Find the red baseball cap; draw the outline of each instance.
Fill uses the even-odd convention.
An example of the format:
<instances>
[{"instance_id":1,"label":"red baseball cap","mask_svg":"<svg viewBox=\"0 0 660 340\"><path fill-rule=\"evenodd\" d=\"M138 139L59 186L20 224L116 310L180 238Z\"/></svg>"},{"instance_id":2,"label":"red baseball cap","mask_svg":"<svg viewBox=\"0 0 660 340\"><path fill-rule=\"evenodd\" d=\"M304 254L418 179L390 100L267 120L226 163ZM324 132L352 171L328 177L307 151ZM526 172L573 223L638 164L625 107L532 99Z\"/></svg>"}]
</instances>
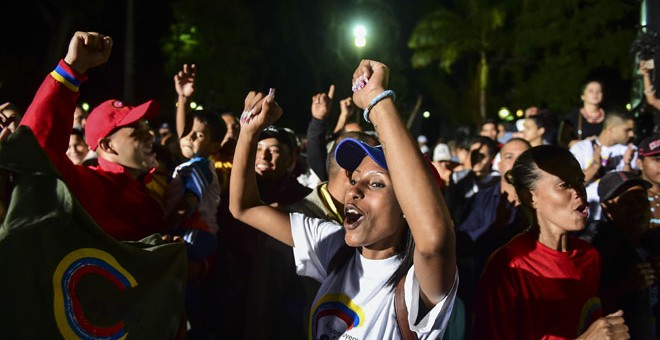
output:
<instances>
[{"instance_id":1,"label":"red baseball cap","mask_svg":"<svg viewBox=\"0 0 660 340\"><path fill-rule=\"evenodd\" d=\"M150 119L155 117L159 114L160 107L159 103L154 100L150 100L138 106L125 105L122 101L112 99L104 102L92 110L87 119L85 126L85 131L86 141L90 149L96 150L99 140L108 136L111 132L117 128L129 125L141 119Z\"/></svg>"}]
</instances>

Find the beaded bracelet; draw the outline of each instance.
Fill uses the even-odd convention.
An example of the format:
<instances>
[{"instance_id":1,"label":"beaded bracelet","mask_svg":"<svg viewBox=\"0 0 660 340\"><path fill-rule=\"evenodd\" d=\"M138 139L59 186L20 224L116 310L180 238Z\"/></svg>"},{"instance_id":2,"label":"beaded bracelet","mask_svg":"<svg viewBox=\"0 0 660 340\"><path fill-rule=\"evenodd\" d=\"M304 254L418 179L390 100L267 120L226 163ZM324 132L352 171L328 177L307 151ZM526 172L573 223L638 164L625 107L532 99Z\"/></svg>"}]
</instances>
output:
<instances>
[{"instance_id":1,"label":"beaded bracelet","mask_svg":"<svg viewBox=\"0 0 660 340\"><path fill-rule=\"evenodd\" d=\"M369 119L369 115L370 111L377 103L386 98L392 98L392 101L395 101L396 97L395 92L392 90L386 90L381 93L372 99L371 101L365 110L363 115L364 119L367 123L372 123Z\"/></svg>"},{"instance_id":2,"label":"beaded bracelet","mask_svg":"<svg viewBox=\"0 0 660 340\"><path fill-rule=\"evenodd\" d=\"M656 92L654 87L649 88L651 89L644 90L644 94L647 95L652 95L656 93L654 92Z\"/></svg>"}]
</instances>

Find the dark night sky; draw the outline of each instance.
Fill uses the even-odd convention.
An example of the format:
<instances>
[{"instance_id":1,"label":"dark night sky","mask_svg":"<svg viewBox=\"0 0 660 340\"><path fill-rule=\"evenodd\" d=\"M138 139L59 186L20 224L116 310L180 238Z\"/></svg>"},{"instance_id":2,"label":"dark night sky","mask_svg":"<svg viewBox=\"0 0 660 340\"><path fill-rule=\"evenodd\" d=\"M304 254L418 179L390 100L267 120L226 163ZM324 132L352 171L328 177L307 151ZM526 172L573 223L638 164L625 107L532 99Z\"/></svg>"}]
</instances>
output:
<instances>
[{"instance_id":1,"label":"dark night sky","mask_svg":"<svg viewBox=\"0 0 660 340\"><path fill-rule=\"evenodd\" d=\"M68 2L63 0L27 0L3 5L4 16L14 20L7 23L15 29L3 29L0 33L0 42L3 46L2 67L0 71L0 100L14 102L25 109L44 77L54 66L57 60L66 54L66 43L58 52L48 53L53 34L47 20L49 15L59 21L61 13L54 7L48 7L43 4L62 3ZM170 1L148 0L135 0L135 30L136 34L135 67L135 103L153 98L161 100L163 109L161 116L167 120L173 121L174 106L166 104L175 99L171 76L164 73L164 57L161 52L162 43L168 32L173 16ZM281 48L276 55L265 50L269 59L260 61L270 63L267 75L252 84L257 89L263 90L270 86L281 88L279 101L286 111L295 113L295 117L283 117L284 123L302 133L306 127L311 94L327 89L327 83L332 82L338 83L338 98L350 95L350 74L346 74L340 79L331 79L327 77L314 81L308 76L312 71L304 67L324 67L301 62L298 51L282 43L282 47L277 46L268 48ZM115 43L110 61L105 65L90 71L90 79L81 89L81 100L89 103L93 106L108 98L124 98L123 86L126 1L100 1L101 8L90 10L88 15L73 19L71 27L66 30L67 42L75 30L100 32L112 36ZM275 9L278 4L255 0L246 4L250 9L261 8L253 13L260 21L271 20L270 11ZM400 47L405 58L409 52L405 49L405 42L414 22L413 18L397 11L400 22ZM300 2L298 10L306 14L313 10L307 2ZM278 27L274 26L274 32L267 32L271 38L280 39ZM234 111L241 110L242 102L226 105ZM74 5L82 6L83 1L73 0ZM48 15L38 9L47 8ZM350 0L343 0L342 3L350 3Z\"/></svg>"}]
</instances>

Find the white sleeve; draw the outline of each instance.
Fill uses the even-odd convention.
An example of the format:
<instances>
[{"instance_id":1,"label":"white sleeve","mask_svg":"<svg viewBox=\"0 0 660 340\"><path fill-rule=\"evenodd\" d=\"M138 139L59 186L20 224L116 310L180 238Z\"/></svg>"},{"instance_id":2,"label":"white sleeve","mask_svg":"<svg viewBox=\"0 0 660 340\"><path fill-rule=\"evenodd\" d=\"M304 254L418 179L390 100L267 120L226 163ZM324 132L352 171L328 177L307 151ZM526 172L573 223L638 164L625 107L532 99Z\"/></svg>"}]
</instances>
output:
<instances>
[{"instance_id":1,"label":"white sleeve","mask_svg":"<svg viewBox=\"0 0 660 340\"><path fill-rule=\"evenodd\" d=\"M459 282L458 271L456 269L455 280L448 294L439 302L422 318L418 324L415 324L418 318L420 295L420 290L419 283L414 273L414 264L409 270L404 284L405 300L408 311L408 320L411 330L418 334L419 339L441 339L451 316L457 292Z\"/></svg>"},{"instance_id":2,"label":"white sleeve","mask_svg":"<svg viewBox=\"0 0 660 340\"><path fill-rule=\"evenodd\" d=\"M324 280L327 275L326 269L329 263L339 248L345 244L344 237L343 227L333 222L309 217L302 214L294 212L290 214L292 233L294 244L293 251L296 267L296 271L298 275L310 277L320 282Z\"/></svg>"},{"instance_id":3,"label":"white sleeve","mask_svg":"<svg viewBox=\"0 0 660 340\"><path fill-rule=\"evenodd\" d=\"M590 142L586 143L583 141L577 143L570 148L570 152L574 155L583 170L588 168L590 166L593 159L593 149ZM586 145L588 145L591 149L587 150Z\"/></svg>"}]
</instances>

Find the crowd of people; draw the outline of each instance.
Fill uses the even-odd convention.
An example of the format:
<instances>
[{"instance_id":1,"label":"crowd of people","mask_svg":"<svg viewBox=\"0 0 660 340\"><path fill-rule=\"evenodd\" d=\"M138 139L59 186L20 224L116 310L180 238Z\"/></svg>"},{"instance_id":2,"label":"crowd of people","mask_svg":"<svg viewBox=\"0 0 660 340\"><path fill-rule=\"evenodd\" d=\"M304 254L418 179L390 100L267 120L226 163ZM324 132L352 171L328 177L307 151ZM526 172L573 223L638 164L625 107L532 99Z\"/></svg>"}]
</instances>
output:
<instances>
[{"instance_id":1,"label":"crowd of people","mask_svg":"<svg viewBox=\"0 0 660 340\"><path fill-rule=\"evenodd\" d=\"M147 124L161 112L155 99L135 106L110 98L87 113L77 102L89 70L108 62L113 39L97 33L76 32L67 53L42 84L25 113L8 102L0 106L1 141L20 125L28 126L76 198L101 229L118 241L137 241L152 234L170 235L187 246L188 280L180 338L201 339L398 339L575 339L656 339L659 334L660 292L660 135L656 126L648 136L635 136L635 121L628 111L602 108L603 88L597 80L584 84L581 106L562 118L549 110L530 107L516 131L495 120L485 120L475 131L443 137L434 143L407 130L395 105L395 92L388 87L388 66L374 60L363 60L352 75L353 95L339 100L339 118L331 122L336 87L311 95L308 129L302 134L278 123L287 112L276 103L277 91L247 93L242 114L189 109L195 93L196 66L186 64L172 77L177 98L175 129L165 122L155 130ZM0 184L0 218L4 218L8 197ZM639 66L648 89L649 68ZM645 91L649 104L655 105L652 90Z\"/></svg>"}]
</instances>

